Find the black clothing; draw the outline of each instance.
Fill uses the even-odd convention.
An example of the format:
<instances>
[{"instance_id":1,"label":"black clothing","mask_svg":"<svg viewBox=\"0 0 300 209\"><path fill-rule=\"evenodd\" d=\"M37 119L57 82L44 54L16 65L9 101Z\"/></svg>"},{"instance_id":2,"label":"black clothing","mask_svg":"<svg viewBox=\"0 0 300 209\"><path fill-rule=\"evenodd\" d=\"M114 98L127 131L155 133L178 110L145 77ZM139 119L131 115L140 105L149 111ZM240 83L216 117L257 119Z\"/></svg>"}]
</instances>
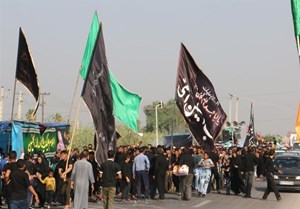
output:
<instances>
[{"instance_id":1,"label":"black clothing","mask_svg":"<svg viewBox=\"0 0 300 209\"><path fill-rule=\"evenodd\" d=\"M281 198L278 190L274 180L274 171L278 169L274 168L274 163L272 158L271 157L267 157L265 160L265 169L267 180L267 187L263 196L263 199L267 199L268 196L271 191L273 191L274 192L277 199L278 200L282 199Z\"/></svg>"},{"instance_id":2,"label":"black clothing","mask_svg":"<svg viewBox=\"0 0 300 209\"><path fill-rule=\"evenodd\" d=\"M41 182L40 181L38 178L35 178L33 181L33 186L35 190L38 195L40 202L39 206L44 207L44 204L46 199L45 197L46 185ZM42 179L44 179L47 175L49 168L46 164L42 162L41 164L36 164L34 168L34 173L40 173L42 175Z\"/></svg>"},{"instance_id":3,"label":"black clothing","mask_svg":"<svg viewBox=\"0 0 300 209\"><path fill-rule=\"evenodd\" d=\"M120 153L118 152L115 157L115 160L114 161L120 165L118 166L121 166L122 168L122 166L125 162L125 153Z\"/></svg>"},{"instance_id":4,"label":"black clothing","mask_svg":"<svg viewBox=\"0 0 300 209\"><path fill-rule=\"evenodd\" d=\"M12 172L18 170L19 170L17 166L17 163L15 162L11 162L13 163L6 163L4 166L2 171L5 172L8 170L10 170Z\"/></svg>"},{"instance_id":5,"label":"black clothing","mask_svg":"<svg viewBox=\"0 0 300 209\"><path fill-rule=\"evenodd\" d=\"M62 160L58 162L57 169L62 169L62 173L65 172L66 169L66 165L67 161L64 161ZM71 172L67 173L66 179L67 178L68 180L71 176L72 172ZM68 166L72 164L73 164L73 160L70 159L68 163Z\"/></svg>"},{"instance_id":6,"label":"black clothing","mask_svg":"<svg viewBox=\"0 0 300 209\"><path fill-rule=\"evenodd\" d=\"M263 176L265 175L264 168L264 161L263 156L258 157L260 158L256 158L257 163L257 167L256 172L257 177L260 177L261 175Z\"/></svg>"},{"instance_id":7,"label":"black clothing","mask_svg":"<svg viewBox=\"0 0 300 209\"><path fill-rule=\"evenodd\" d=\"M164 199L165 193L165 187L166 173L168 169L168 165L169 161L167 160L166 156L162 155L160 155L156 157L154 169L155 177L155 182L159 193L159 197L160 199Z\"/></svg>"},{"instance_id":8,"label":"black clothing","mask_svg":"<svg viewBox=\"0 0 300 209\"><path fill-rule=\"evenodd\" d=\"M27 189L30 185L28 174L18 169L10 173L10 181L8 185L8 199L11 200L22 200L27 199Z\"/></svg>"},{"instance_id":9,"label":"black clothing","mask_svg":"<svg viewBox=\"0 0 300 209\"><path fill-rule=\"evenodd\" d=\"M15 171L18 171L19 170L17 166L17 163L15 162L11 162L13 163L6 163L3 167L2 171L5 172L8 170L10 170L11 173ZM7 190L11 190L11 185L7 185L5 181L3 179L2 192L4 197L6 197L9 191Z\"/></svg>"},{"instance_id":10,"label":"black clothing","mask_svg":"<svg viewBox=\"0 0 300 209\"><path fill-rule=\"evenodd\" d=\"M194 173L193 170L195 166L195 162L193 157L189 154L183 154L179 159L179 165L181 166L185 164L186 165L189 167L189 173L192 174Z\"/></svg>"},{"instance_id":11,"label":"black clothing","mask_svg":"<svg viewBox=\"0 0 300 209\"><path fill-rule=\"evenodd\" d=\"M241 170L242 162L241 157L240 155L236 155L236 157L232 157L232 158L230 161L230 170L232 171L231 174L231 188L232 190L236 195L240 193L240 192L245 193L245 185L241 174Z\"/></svg>"},{"instance_id":12,"label":"black clothing","mask_svg":"<svg viewBox=\"0 0 300 209\"><path fill-rule=\"evenodd\" d=\"M166 157L165 155L160 155L156 157L154 168L154 174L162 173L166 173L166 172L168 169L169 162Z\"/></svg>"},{"instance_id":13,"label":"black clothing","mask_svg":"<svg viewBox=\"0 0 300 209\"><path fill-rule=\"evenodd\" d=\"M107 160L106 162L102 163L100 168L100 172L102 172L102 186L105 187L115 187L116 185L116 177L117 173L121 172L120 165L111 160Z\"/></svg>"},{"instance_id":14,"label":"black clothing","mask_svg":"<svg viewBox=\"0 0 300 209\"><path fill-rule=\"evenodd\" d=\"M266 174L270 173L274 174L274 171L278 171L277 170L274 166L273 159L269 158L271 157L266 157L268 158L265 158L264 167L265 165L265 172Z\"/></svg>"},{"instance_id":15,"label":"black clothing","mask_svg":"<svg viewBox=\"0 0 300 209\"><path fill-rule=\"evenodd\" d=\"M242 160L242 169L240 169L244 172L254 171L254 167L256 163L255 162L255 158L252 153L247 152L245 153L244 154Z\"/></svg>"},{"instance_id":16,"label":"black clothing","mask_svg":"<svg viewBox=\"0 0 300 209\"><path fill-rule=\"evenodd\" d=\"M210 183L212 178L214 175L214 178L216 182L216 190L219 191L220 187L220 178L218 168L219 155L217 153L213 152L211 153L210 153L209 157L212 161L214 163L214 167L211 168L211 172L212 174L210 178ZM211 186L213 185L209 184L207 190L209 191L211 190Z\"/></svg>"},{"instance_id":17,"label":"black clothing","mask_svg":"<svg viewBox=\"0 0 300 209\"><path fill-rule=\"evenodd\" d=\"M30 175L34 175L35 174L34 171L34 166L33 162L32 162L29 160L27 160L25 164L25 168L29 173Z\"/></svg>"},{"instance_id":18,"label":"black clothing","mask_svg":"<svg viewBox=\"0 0 300 209\"><path fill-rule=\"evenodd\" d=\"M94 185L94 189L93 193L95 196L98 191L100 186L99 183L98 177L99 177L98 173L99 169L98 163L94 160L92 161L88 161L91 163L94 177L94 181L95 181ZM91 197L91 186L89 190L89 194Z\"/></svg>"},{"instance_id":19,"label":"black clothing","mask_svg":"<svg viewBox=\"0 0 300 209\"><path fill-rule=\"evenodd\" d=\"M49 167L47 166L43 163L41 164L35 164L34 169L34 174L38 173L37 172L41 174L43 179L44 178L46 177L48 173Z\"/></svg>"},{"instance_id":20,"label":"black clothing","mask_svg":"<svg viewBox=\"0 0 300 209\"><path fill-rule=\"evenodd\" d=\"M132 179L132 169L129 163L124 163L122 166L121 170L122 174L122 178L126 180L126 177L129 177L127 178Z\"/></svg>"}]
</instances>

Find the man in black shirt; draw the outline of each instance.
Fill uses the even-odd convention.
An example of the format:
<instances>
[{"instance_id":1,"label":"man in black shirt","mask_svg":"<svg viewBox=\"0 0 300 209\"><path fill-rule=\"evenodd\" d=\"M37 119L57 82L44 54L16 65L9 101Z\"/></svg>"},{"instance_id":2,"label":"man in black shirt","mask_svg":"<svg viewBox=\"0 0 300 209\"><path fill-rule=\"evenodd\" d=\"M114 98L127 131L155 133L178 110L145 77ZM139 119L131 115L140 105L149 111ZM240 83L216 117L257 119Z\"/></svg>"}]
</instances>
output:
<instances>
[{"instance_id":1,"label":"man in black shirt","mask_svg":"<svg viewBox=\"0 0 300 209\"><path fill-rule=\"evenodd\" d=\"M243 151L242 162L242 169L245 180L245 193L244 197L247 198L251 198L251 191L253 182L254 172L255 160L255 156L252 154L251 149L246 146L245 146Z\"/></svg>"},{"instance_id":2,"label":"man in black shirt","mask_svg":"<svg viewBox=\"0 0 300 209\"><path fill-rule=\"evenodd\" d=\"M192 196L192 188L193 174L193 170L195 166L195 162L190 152L186 147L183 151L183 153L180 158L179 161L179 166L186 165L189 167L189 172L187 176L180 176L180 181L181 195L181 199L184 200L190 200Z\"/></svg>"},{"instance_id":3,"label":"man in black shirt","mask_svg":"<svg viewBox=\"0 0 300 209\"><path fill-rule=\"evenodd\" d=\"M62 182L61 195L63 195L65 198L65 209L71 208L70 207L71 203L70 198L71 200L71 192L70 179L73 167L73 162L71 157L68 161L69 156L67 151L66 150L62 150L61 153L60 158L61 156L61 161L59 162L57 166L58 172L63 183Z\"/></svg>"},{"instance_id":4,"label":"man in black shirt","mask_svg":"<svg viewBox=\"0 0 300 209\"><path fill-rule=\"evenodd\" d=\"M163 153L162 148L159 148L157 151L157 157L155 161L154 171L155 177L155 181L158 191L159 195L159 199L164 199L166 190L165 189L165 183L166 175L168 168L169 162L166 157Z\"/></svg>"},{"instance_id":5,"label":"man in black shirt","mask_svg":"<svg viewBox=\"0 0 300 209\"><path fill-rule=\"evenodd\" d=\"M215 166L211 168L211 174L212 172L211 179L212 177L213 175L216 182L216 187L217 193L220 193L220 178L219 174L218 167L219 158L218 151L214 148L210 154L209 153L209 158L213 161L214 165ZM209 184L209 189L211 192L210 187L213 185ZM211 183L211 180L210 181Z\"/></svg>"},{"instance_id":6,"label":"man in black shirt","mask_svg":"<svg viewBox=\"0 0 300 209\"><path fill-rule=\"evenodd\" d=\"M34 195L36 203L39 204L39 199L37 194L33 188L30 184L29 177L27 173L25 173L25 160L19 159L16 164L18 169L11 172L8 183L8 188L7 193L8 191L8 196L9 208L14 209L16 208L21 209L26 209L28 208L27 197L27 189Z\"/></svg>"},{"instance_id":7,"label":"man in black shirt","mask_svg":"<svg viewBox=\"0 0 300 209\"><path fill-rule=\"evenodd\" d=\"M275 170L273 160L275 155L275 151L270 149L269 154L265 161L265 169L267 181L267 187L263 196L263 199L266 200L270 192L272 191L274 192L276 197L278 201L281 200L281 197L275 183L274 178L274 172Z\"/></svg>"},{"instance_id":8,"label":"man in black shirt","mask_svg":"<svg viewBox=\"0 0 300 209\"><path fill-rule=\"evenodd\" d=\"M11 151L9 154L9 158L8 163L5 164L3 170L4 174L5 172L4 179L5 183L7 183L9 181L11 172L17 170L18 170L16 162L17 157L17 153L15 151Z\"/></svg>"},{"instance_id":9,"label":"man in black shirt","mask_svg":"<svg viewBox=\"0 0 300 209\"><path fill-rule=\"evenodd\" d=\"M114 151L109 149L108 153L108 157L107 161L101 164L100 171L100 176L102 179L103 192L103 196L104 200L103 201L104 205L104 209L113 209L114 201L114 197L116 190L116 178L121 179L122 179L121 171L120 166L116 163L114 161Z\"/></svg>"}]
</instances>

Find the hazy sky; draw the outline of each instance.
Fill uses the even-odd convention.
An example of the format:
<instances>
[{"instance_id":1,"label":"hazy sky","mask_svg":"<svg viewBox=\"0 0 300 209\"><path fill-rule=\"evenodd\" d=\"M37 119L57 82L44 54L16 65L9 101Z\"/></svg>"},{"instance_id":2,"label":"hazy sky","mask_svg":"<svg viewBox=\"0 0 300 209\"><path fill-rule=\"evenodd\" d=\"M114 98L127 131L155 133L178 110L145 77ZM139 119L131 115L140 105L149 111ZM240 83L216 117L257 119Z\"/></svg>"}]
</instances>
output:
<instances>
[{"instance_id":1,"label":"hazy sky","mask_svg":"<svg viewBox=\"0 0 300 209\"><path fill-rule=\"evenodd\" d=\"M79 1L69 0L0 0L0 86L4 86L5 90L11 89L4 100L4 120L10 120L13 87L15 75L19 28L23 28L34 60L39 80L41 92L50 92L50 95L45 97L45 118L57 112L67 117L89 30L95 9L103 26L104 37L109 67L119 81L129 90L143 97L140 113L140 120L144 121L143 106L158 100L166 101L174 98L176 77L180 43L184 43L199 66L212 82L224 110L229 114L229 94L233 94L232 116L235 120L235 98L239 97L239 119L249 123L250 105L253 101L255 116L255 129L263 134L286 134L294 129L298 105L300 101L300 67L296 49L290 5L290 1L278 0L167 0L85 0ZM23 115L34 106L34 99L21 84L17 84L17 92L24 91ZM92 120L86 107L82 105L79 118L82 123L91 126ZM83 84L80 80L71 118L75 119L75 114ZM41 120L41 106L36 116ZM15 114L17 111L17 103L15 103Z\"/></svg>"}]
</instances>

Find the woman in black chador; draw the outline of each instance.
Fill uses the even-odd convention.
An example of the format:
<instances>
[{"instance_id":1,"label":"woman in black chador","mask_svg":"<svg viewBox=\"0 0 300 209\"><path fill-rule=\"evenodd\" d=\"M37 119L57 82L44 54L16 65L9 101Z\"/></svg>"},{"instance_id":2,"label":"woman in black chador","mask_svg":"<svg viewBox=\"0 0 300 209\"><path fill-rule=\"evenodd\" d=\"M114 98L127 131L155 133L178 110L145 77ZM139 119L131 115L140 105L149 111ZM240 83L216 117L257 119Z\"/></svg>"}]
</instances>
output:
<instances>
[{"instance_id":1,"label":"woman in black chador","mask_svg":"<svg viewBox=\"0 0 300 209\"><path fill-rule=\"evenodd\" d=\"M240 192L245 193L245 185L242 176L241 169L242 165L241 152L241 148L237 148L236 152L233 152L232 159L230 159L230 170L232 171L231 174L231 190L236 194L234 195L238 195Z\"/></svg>"}]
</instances>

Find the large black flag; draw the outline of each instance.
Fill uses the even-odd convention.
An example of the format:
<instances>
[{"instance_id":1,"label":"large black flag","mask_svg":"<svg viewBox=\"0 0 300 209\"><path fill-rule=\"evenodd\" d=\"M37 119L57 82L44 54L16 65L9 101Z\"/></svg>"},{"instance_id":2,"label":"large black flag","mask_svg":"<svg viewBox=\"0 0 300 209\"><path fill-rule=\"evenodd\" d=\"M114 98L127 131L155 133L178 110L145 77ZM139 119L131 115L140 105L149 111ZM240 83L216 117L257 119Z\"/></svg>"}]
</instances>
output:
<instances>
[{"instance_id":1,"label":"large black flag","mask_svg":"<svg viewBox=\"0 0 300 209\"><path fill-rule=\"evenodd\" d=\"M16 79L24 85L31 93L34 97L36 101L36 106L33 114L34 116L38 108L39 102L39 86L37 76L32 58L29 49L25 36L21 28L19 30L19 40L18 53L17 60L16 75Z\"/></svg>"},{"instance_id":2,"label":"large black flag","mask_svg":"<svg viewBox=\"0 0 300 209\"><path fill-rule=\"evenodd\" d=\"M181 44L179 63L177 72L176 91L175 99L178 106L195 139L203 146L206 151L210 151L214 146L214 139L218 136L227 117L220 104L216 95L213 85L205 75L198 67L192 57L187 50L185 46Z\"/></svg>"},{"instance_id":3,"label":"large black flag","mask_svg":"<svg viewBox=\"0 0 300 209\"><path fill-rule=\"evenodd\" d=\"M115 122L113 114L113 110L112 95L110 84L109 73L105 51L105 47L104 42L101 24L99 32L94 48L93 53L88 70L87 76L85 80L82 92L82 97L89 109L93 119L96 130L97 135L96 136L97 143L96 148L96 159L99 164L103 163L107 158L107 151L110 149L115 149L115 142L116 138L115 133Z\"/></svg>"},{"instance_id":4,"label":"large black flag","mask_svg":"<svg viewBox=\"0 0 300 209\"><path fill-rule=\"evenodd\" d=\"M248 130L246 136L245 143L244 141L244 146L250 146L252 147L257 145L257 139L255 134L254 123L254 112L252 103L251 102L250 116L250 120Z\"/></svg>"}]
</instances>

